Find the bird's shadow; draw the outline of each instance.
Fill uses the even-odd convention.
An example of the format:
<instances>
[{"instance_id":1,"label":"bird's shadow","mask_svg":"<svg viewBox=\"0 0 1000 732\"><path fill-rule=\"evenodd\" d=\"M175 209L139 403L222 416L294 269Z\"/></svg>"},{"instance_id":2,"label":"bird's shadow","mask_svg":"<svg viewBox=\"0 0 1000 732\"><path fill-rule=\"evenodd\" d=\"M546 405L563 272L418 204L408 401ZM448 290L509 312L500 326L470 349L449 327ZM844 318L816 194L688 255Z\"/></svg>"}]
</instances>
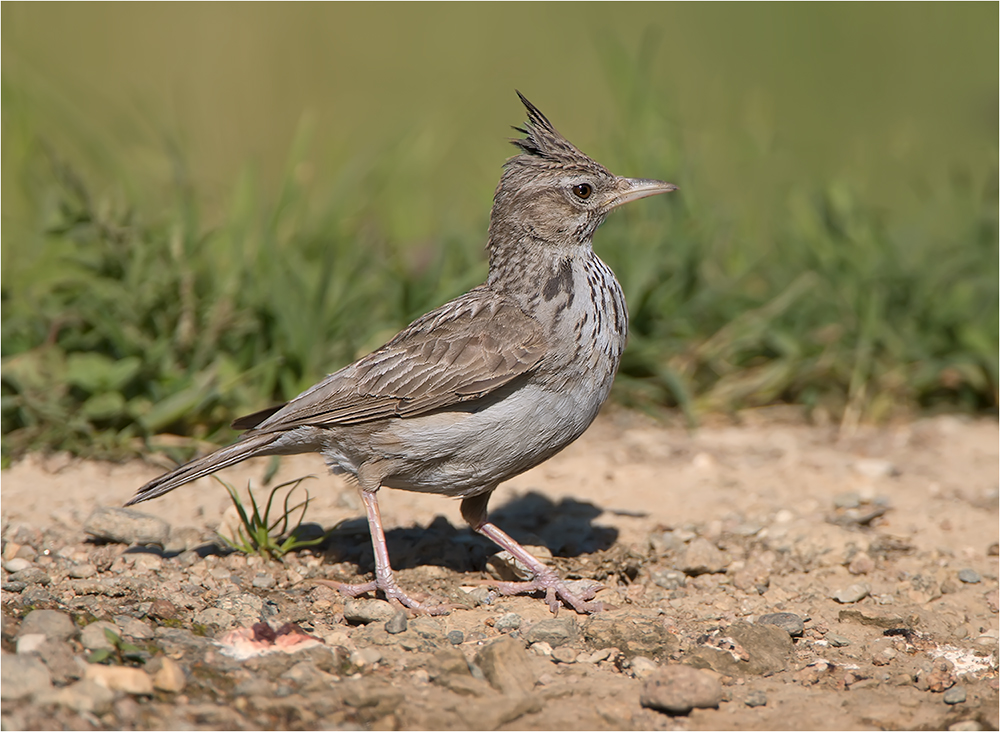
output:
<instances>
[{"instance_id":1,"label":"bird's shadow","mask_svg":"<svg viewBox=\"0 0 1000 732\"><path fill-rule=\"evenodd\" d=\"M556 503L542 494L532 491L516 497L490 511L489 519L522 545L544 545L556 557L573 557L606 549L612 546L618 537L617 529L591 523L604 511L591 503L565 498ZM389 556L395 569L409 569L425 565L436 565L461 573L482 570L490 556L500 549L494 544L465 526L456 527L443 516L438 516L425 526L390 529L386 534ZM374 559L366 520L361 518L341 523L328 533L322 547L327 562L350 562L356 564L362 573L374 571Z\"/></svg>"}]
</instances>

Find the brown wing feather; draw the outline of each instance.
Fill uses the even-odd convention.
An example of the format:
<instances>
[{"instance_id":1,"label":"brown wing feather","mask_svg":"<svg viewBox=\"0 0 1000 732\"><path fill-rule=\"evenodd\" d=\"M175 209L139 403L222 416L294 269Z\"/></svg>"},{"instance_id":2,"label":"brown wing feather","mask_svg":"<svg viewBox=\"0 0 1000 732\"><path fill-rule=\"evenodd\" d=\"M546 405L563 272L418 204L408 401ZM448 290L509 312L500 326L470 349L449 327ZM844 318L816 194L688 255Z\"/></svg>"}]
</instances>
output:
<instances>
[{"instance_id":1,"label":"brown wing feather","mask_svg":"<svg viewBox=\"0 0 1000 732\"><path fill-rule=\"evenodd\" d=\"M301 425L325 426L355 424L393 416L410 417L482 397L535 368L548 350L542 327L515 304L479 287L418 319L380 349L337 372L269 415L267 410L235 420L234 424L266 431L289 429Z\"/></svg>"}]
</instances>

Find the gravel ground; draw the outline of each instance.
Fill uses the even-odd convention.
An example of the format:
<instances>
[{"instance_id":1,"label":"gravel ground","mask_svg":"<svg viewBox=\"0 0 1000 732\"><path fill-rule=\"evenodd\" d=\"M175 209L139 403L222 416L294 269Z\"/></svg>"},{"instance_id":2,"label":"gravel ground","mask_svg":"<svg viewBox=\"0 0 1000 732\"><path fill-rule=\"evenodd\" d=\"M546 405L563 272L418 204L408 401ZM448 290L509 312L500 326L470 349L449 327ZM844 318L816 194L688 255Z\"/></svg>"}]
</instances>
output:
<instances>
[{"instance_id":1,"label":"gravel ground","mask_svg":"<svg viewBox=\"0 0 1000 732\"><path fill-rule=\"evenodd\" d=\"M518 571L460 522L456 501L383 490L383 511L399 583L416 595L454 604L447 617L413 617L374 597L348 601L314 579L358 580L374 568L366 529L353 487L331 476L312 482L308 519L332 531L322 546L273 561L223 551L214 542L233 520L224 489L207 479L132 511L117 508L159 467L147 464L111 465L32 455L3 473L2 717L3 729L468 729L998 729L998 431L996 421L941 417L838 436L834 428L809 425L787 410L759 410L690 434L622 411L604 415L580 441L545 465L500 488L492 503L495 522L571 578L602 582L599 598L616 608L587 618L565 610L553 617L538 597L497 597L487 580ZM274 482L322 470L318 457L284 459ZM264 460L223 474L237 485L260 481L269 464Z\"/></svg>"}]
</instances>

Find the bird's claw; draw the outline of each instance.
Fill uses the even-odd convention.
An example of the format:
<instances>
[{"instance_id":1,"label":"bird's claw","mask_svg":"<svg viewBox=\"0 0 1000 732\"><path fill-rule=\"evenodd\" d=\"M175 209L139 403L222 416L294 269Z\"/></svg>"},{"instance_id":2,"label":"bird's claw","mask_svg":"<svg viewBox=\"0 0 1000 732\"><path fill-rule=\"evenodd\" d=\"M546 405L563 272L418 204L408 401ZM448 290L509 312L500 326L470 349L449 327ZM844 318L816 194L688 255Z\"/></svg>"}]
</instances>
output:
<instances>
[{"instance_id":1,"label":"bird's claw","mask_svg":"<svg viewBox=\"0 0 1000 732\"><path fill-rule=\"evenodd\" d=\"M351 584L337 581L316 579L314 582L330 587L352 598L380 589L390 603L400 605L418 615L424 614L433 616L448 614L454 607L450 605L426 605L411 598L392 580L384 581L377 579L364 583Z\"/></svg>"},{"instance_id":2,"label":"bird's claw","mask_svg":"<svg viewBox=\"0 0 1000 732\"><path fill-rule=\"evenodd\" d=\"M560 600L580 614L590 614L600 612L607 608L603 602L590 602L604 585L588 580L564 581L552 570L541 572L528 581L520 582L511 582L503 581L494 583L501 594L506 595L523 594L541 591L545 591L545 601L554 615L558 614Z\"/></svg>"}]
</instances>

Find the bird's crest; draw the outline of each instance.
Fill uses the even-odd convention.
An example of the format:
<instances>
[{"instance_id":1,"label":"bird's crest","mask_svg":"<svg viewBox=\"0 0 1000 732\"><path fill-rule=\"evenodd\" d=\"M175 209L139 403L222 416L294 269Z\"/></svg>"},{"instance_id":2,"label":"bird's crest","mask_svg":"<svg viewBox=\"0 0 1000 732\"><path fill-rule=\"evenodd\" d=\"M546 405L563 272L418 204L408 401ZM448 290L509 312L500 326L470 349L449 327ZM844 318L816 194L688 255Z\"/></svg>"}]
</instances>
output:
<instances>
[{"instance_id":1,"label":"bird's crest","mask_svg":"<svg viewBox=\"0 0 1000 732\"><path fill-rule=\"evenodd\" d=\"M527 110L528 120L524 127L513 127L513 129L528 136L524 138L512 139L511 143L523 152L513 158L508 162L545 163L566 166L605 169L579 150L557 131L547 118L524 95L517 91L518 96Z\"/></svg>"}]
</instances>

